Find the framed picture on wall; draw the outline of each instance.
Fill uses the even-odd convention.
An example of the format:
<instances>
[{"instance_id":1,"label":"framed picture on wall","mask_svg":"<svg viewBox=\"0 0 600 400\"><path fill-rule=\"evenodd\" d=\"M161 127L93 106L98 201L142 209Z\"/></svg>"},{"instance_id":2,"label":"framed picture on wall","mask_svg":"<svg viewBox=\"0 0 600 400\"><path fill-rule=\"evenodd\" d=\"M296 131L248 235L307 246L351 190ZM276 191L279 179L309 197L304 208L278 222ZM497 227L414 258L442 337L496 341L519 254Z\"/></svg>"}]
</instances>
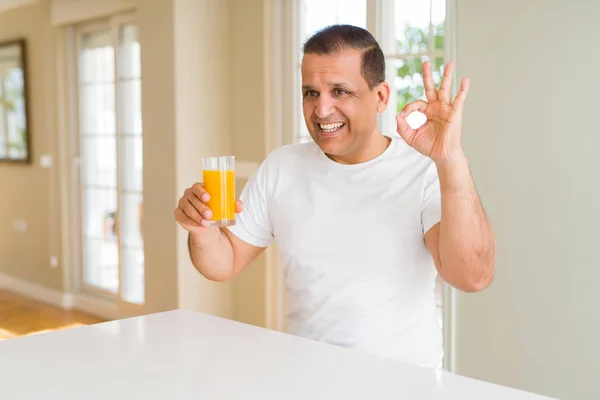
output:
<instances>
[{"instance_id":1,"label":"framed picture on wall","mask_svg":"<svg viewBox=\"0 0 600 400\"><path fill-rule=\"evenodd\" d=\"M26 48L26 39L21 38L9 41L0 42L0 163L8 162L15 163L31 163L31 156L28 87Z\"/></svg>"}]
</instances>

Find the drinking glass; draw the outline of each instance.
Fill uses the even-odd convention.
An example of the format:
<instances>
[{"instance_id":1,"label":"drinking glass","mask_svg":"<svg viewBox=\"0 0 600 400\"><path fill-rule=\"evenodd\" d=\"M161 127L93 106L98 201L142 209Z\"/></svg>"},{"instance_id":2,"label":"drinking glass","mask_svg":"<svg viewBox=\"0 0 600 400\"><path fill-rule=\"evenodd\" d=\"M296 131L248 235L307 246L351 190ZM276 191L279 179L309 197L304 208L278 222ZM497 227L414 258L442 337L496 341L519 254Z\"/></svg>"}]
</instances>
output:
<instances>
[{"instance_id":1,"label":"drinking glass","mask_svg":"<svg viewBox=\"0 0 600 400\"><path fill-rule=\"evenodd\" d=\"M203 187L210 194L210 199L206 204L212 210L213 215L209 222L211 226L221 227L235 225L235 156L220 156L216 157L202 157L203 179Z\"/></svg>"}]
</instances>

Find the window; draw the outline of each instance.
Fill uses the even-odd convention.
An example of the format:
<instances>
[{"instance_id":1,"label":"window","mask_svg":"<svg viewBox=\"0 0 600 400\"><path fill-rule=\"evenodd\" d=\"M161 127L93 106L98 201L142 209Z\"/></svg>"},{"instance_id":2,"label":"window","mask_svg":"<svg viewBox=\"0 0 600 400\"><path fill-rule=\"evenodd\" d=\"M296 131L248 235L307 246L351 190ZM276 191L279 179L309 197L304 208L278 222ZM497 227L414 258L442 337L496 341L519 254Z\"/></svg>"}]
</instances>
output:
<instances>
[{"instance_id":1,"label":"window","mask_svg":"<svg viewBox=\"0 0 600 400\"><path fill-rule=\"evenodd\" d=\"M444 42L445 38L445 20L446 0L423 0L417 1L405 0L381 1L381 11L382 19L380 29L380 41L386 60L386 80L393 90L387 110L383 113L380 121L382 132L395 135L396 129L395 115L400 112L406 104L418 99L425 99L422 75L422 63L428 60L432 61L432 72L435 84L439 87L443 73L445 58ZM409 118L409 124L413 127L417 127L425 123L425 116L419 113L414 113Z\"/></svg>"},{"instance_id":2,"label":"window","mask_svg":"<svg viewBox=\"0 0 600 400\"><path fill-rule=\"evenodd\" d=\"M104 23L81 26L78 31L78 82L80 173L78 185L80 189L81 255L81 284L83 291L115 297L130 303L140 304L144 303L144 250L141 232L143 203L142 169L143 165L142 149L141 88L140 49L137 27L133 21L114 18Z\"/></svg>"},{"instance_id":3,"label":"window","mask_svg":"<svg viewBox=\"0 0 600 400\"><path fill-rule=\"evenodd\" d=\"M432 74L436 88L440 85L445 59L445 26L446 0L388 0L380 2L380 14L382 18L379 28L380 41L386 60L386 80L391 88L391 95L387 110L381 115L380 122L381 129L384 134L397 135L395 116L409 103L418 99L426 100L422 76L422 62L429 60L432 64ZM439 323L443 326L443 282L438 274L435 290L436 302L438 308ZM410 126L415 128L423 124L426 118L420 113L414 113L407 118Z\"/></svg>"},{"instance_id":4,"label":"window","mask_svg":"<svg viewBox=\"0 0 600 400\"><path fill-rule=\"evenodd\" d=\"M351 24L369 29L379 41L386 59L386 80L391 87L392 92L388 108L380 117L379 123L382 133L386 135L397 135L395 117L406 104L418 99L425 99L422 75L422 63L427 60L432 61L432 71L435 84L439 87L446 58L445 28L446 24L446 0L298 0L298 31L297 36L298 58L295 70L294 106L296 113L294 119L297 123L295 138L296 143L312 140L306 128L301 107L301 79L300 66L302 45L312 34L328 25L340 23ZM440 325L443 325L443 281L438 277L435 289L435 293ZM414 129L424 123L426 117L419 113L413 113L407 121Z\"/></svg>"}]
</instances>

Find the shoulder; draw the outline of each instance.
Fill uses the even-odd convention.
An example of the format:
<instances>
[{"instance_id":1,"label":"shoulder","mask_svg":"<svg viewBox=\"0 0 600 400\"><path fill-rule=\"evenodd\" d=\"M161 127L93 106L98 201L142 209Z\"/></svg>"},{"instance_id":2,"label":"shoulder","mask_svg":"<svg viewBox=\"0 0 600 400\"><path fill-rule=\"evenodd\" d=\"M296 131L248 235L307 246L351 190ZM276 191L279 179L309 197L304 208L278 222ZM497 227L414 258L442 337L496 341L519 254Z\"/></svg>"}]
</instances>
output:
<instances>
[{"instance_id":1,"label":"shoulder","mask_svg":"<svg viewBox=\"0 0 600 400\"><path fill-rule=\"evenodd\" d=\"M280 188L303 174L307 163L311 163L316 153L314 141L308 143L284 145L277 148L268 153L257 169L250 178L248 182L249 186L260 186L264 192L273 194L277 188Z\"/></svg>"},{"instance_id":2,"label":"shoulder","mask_svg":"<svg viewBox=\"0 0 600 400\"><path fill-rule=\"evenodd\" d=\"M267 159L282 161L288 158L297 156L302 157L310 155L314 153L316 149L316 144L311 141L310 142L291 144L281 146L277 148L272 151L267 155Z\"/></svg>"},{"instance_id":3,"label":"shoulder","mask_svg":"<svg viewBox=\"0 0 600 400\"><path fill-rule=\"evenodd\" d=\"M284 145L272 150L265 158L261 164L261 168L266 170L275 169L286 169L298 164L299 163L305 163L313 158L316 154L316 145L313 141L304 143Z\"/></svg>"},{"instance_id":4,"label":"shoulder","mask_svg":"<svg viewBox=\"0 0 600 400\"><path fill-rule=\"evenodd\" d=\"M392 156L395 162L399 163L404 171L410 172L414 174L423 176L430 175L435 168L435 165L432 159L422 154L410 146L400 137L395 136L391 138L395 143L395 150Z\"/></svg>"}]
</instances>

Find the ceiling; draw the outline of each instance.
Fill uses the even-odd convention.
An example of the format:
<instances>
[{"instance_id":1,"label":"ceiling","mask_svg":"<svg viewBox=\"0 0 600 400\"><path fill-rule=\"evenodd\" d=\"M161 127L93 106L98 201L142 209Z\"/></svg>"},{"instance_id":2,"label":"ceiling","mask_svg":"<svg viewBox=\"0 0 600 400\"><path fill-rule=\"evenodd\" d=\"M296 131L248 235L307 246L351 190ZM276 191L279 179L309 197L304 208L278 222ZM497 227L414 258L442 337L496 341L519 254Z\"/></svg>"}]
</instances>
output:
<instances>
[{"instance_id":1,"label":"ceiling","mask_svg":"<svg viewBox=\"0 0 600 400\"><path fill-rule=\"evenodd\" d=\"M41 0L0 0L0 12L2 12L10 9L19 7L23 6L40 1L43 1Z\"/></svg>"}]
</instances>

